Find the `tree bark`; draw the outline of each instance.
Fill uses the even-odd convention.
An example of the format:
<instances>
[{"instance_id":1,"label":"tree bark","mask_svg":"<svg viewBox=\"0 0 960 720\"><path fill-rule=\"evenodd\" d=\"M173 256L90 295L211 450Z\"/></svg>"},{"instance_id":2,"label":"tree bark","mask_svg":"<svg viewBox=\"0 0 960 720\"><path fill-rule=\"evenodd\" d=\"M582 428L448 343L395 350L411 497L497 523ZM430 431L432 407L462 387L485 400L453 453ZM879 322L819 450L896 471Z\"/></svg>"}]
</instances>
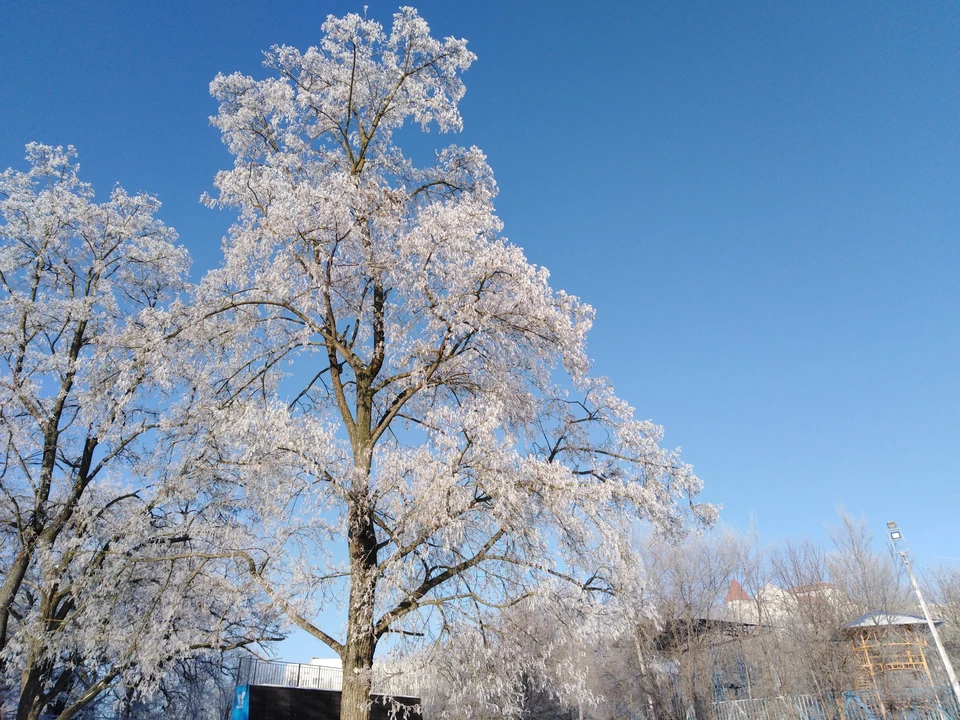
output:
<instances>
[{"instance_id":1,"label":"tree bark","mask_svg":"<svg viewBox=\"0 0 960 720\"><path fill-rule=\"evenodd\" d=\"M61 693L68 689L74 679L73 670L64 667L54 681L55 665L50 659L39 659L35 651L31 651L28 656L26 667L21 677L21 694L18 704L16 720L37 720L44 711L57 713L60 705L64 702ZM83 705L76 704L70 708L60 711L57 719L71 718ZM93 694L87 699L84 705L97 695Z\"/></svg>"},{"instance_id":2,"label":"tree bark","mask_svg":"<svg viewBox=\"0 0 960 720\"><path fill-rule=\"evenodd\" d=\"M354 476L349 495L348 524L348 542L351 576L346 639L341 656L343 672L341 699L341 720L369 720L371 712L372 670L377 638L374 625L378 556L376 531L370 497L370 480L374 442L372 433L373 415L373 392L371 388L383 360L383 291L376 282L373 328L374 350L370 366L354 368L356 380L356 412L351 424L348 414L343 418L350 432L354 463ZM327 317L335 332L336 326L331 312Z\"/></svg>"},{"instance_id":3,"label":"tree bark","mask_svg":"<svg viewBox=\"0 0 960 720\"><path fill-rule=\"evenodd\" d=\"M6 645L10 612L14 599L20 588L29 566L30 558L30 551L26 548L21 548L0 589L0 652L4 649Z\"/></svg>"},{"instance_id":4,"label":"tree bark","mask_svg":"<svg viewBox=\"0 0 960 720\"><path fill-rule=\"evenodd\" d=\"M28 654L27 664L21 676L21 693L17 707L16 720L37 720L46 703L46 699L43 690L44 681L50 672L49 663L39 662L33 651Z\"/></svg>"},{"instance_id":5,"label":"tree bark","mask_svg":"<svg viewBox=\"0 0 960 720\"><path fill-rule=\"evenodd\" d=\"M372 633L368 633L363 636L350 639L344 649L343 664L343 676L340 720L369 720L371 713L372 671L375 643Z\"/></svg>"},{"instance_id":6,"label":"tree bark","mask_svg":"<svg viewBox=\"0 0 960 720\"><path fill-rule=\"evenodd\" d=\"M374 627L376 576L376 540L372 520L368 511L355 505L351 514L350 530L351 580L347 636L342 655L343 677L341 703L341 720L369 720L371 711L372 671L376 642Z\"/></svg>"}]
</instances>

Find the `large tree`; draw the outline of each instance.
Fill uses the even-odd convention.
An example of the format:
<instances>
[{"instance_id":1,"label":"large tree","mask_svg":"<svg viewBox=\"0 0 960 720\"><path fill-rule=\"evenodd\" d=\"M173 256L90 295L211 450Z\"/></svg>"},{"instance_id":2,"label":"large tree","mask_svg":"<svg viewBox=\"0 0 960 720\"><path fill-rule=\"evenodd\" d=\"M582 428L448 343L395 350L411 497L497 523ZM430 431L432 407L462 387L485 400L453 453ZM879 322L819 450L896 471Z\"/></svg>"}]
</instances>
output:
<instances>
[{"instance_id":1,"label":"large tree","mask_svg":"<svg viewBox=\"0 0 960 720\"><path fill-rule=\"evenodd\" d=\"M591 378L584 343L593 309L548 284L548 274L504 238L492 204L498 188L480 149L446 146L426 167L417 167L395 143L395 133L410 122L444 131L460 130L461 72L475 60L463 39L435 39L415 10L406 7L395 15L392 30L358 15L327 19L319 48L274 47L267 55L268 79L222 74L210 86L221 107L214 121L236 159L233 168L217 174L215 205L239 209L239 218L224 242L224 264L204 278L198 297L195 372L207 379L208 413L194 422L206 435L203 451L211 482L232 487L237 521L224 541L292 622L330 647L344 661L343 719L368 718L374 651L388 633L432 637L452 615L481 614L481 608L516 603L548 575L594 590L611 590L630 559L630 526L644 518L664 532L680 532L692 517L710 519L714 509L693 502L702 484L676 453L660 449L661 429L636 419L605 381ZM340 606L346 627L322 623L322 610Z\"/></svg>"}]
</instances>

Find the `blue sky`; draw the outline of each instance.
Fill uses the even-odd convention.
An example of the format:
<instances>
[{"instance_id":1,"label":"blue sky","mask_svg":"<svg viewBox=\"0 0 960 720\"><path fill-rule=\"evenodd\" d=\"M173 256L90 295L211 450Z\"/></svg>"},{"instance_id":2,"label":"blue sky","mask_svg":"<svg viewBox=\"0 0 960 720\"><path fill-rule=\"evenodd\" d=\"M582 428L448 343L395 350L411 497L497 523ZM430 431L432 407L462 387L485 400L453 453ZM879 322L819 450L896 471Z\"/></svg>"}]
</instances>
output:
<instances>
[{"instance_id":1,"label":"blue sky","mask_svg":"<svg viewBox=\"0 0 960 720\"><path fill-rule=\"evenodd\" d=\"M422 2L417 6L436 34L466 37L480 60L465 74L464 131L459 138L430 134L429 142L475 144L486 151L502 190L497 206L509 237L552 273L555 286L579 295L598 309L589 347L598 373L610 376L640 416L665 424L667 444L682 446L729 524L745 528L752 517L765 538L823 537L839 503L867 519L880 535L888 518L899 520L920 562L960 562L960 490L960 241L960 6L954 3L863 2L741 3L553 2ZM216 264L230 215L202 208L197 200L231 159L207 119L217 109L206 88L217 71L263 75L260 52L273 44L316 45L324 16L362 10L363 3L219 2L192 3L46 2L0 0L0 167L23 166L23 145L32 140L78 147L83 177L105 195L113 184L154 193L165 203L160 216L176 228L195 257L195 276ZM388 23L395 4L368 1L369 15Z\"/></svg>"}]
</instances>

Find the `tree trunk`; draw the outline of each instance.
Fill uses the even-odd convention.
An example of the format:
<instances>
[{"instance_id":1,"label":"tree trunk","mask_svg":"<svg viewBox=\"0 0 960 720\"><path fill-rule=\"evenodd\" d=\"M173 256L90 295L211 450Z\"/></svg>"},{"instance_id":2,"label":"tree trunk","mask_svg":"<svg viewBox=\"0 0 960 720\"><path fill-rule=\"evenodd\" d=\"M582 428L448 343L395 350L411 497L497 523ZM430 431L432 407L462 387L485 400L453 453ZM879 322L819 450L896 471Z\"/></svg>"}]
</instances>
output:
<instances>
[{"instance_id":1,"label":"tree trunk","mask_svg":"<svg viewBox=\"0 0 960 720\"><path fill-rule=\"evenodd\" d=\"M373 375L364 372L357 374L357 395L356 416L351 437L354 459L354 476L350 494L348 516L348 547L350 559L350 594L348 610L346 641L341 654L343 673L340 720L369 720L371 712L372 668L377 639L374 628L378 556L377 538L369 492L373 441L371 434L373 395L370 389ZM375 345L379 347L383 341L374 322Z\"/></svg>"},{"instance_id":2,"label":"tree trunk","mask_svg":"<svg viewBox=\"0 0 960 720\"><path fill-rule=\"evenodd\" d=\"M45 589L39 601L41 617L47 618L41 633L35 637L26 659L25 668L21 675L21 692L16 716L17 720L37 720L41 712L53 710L49 705L56 702L63 692L69 688L74 676L70 665L61 666L58 676L56 662L46 655L46 643L49 637L58 632L65 613L70 612L67 605L58 606L58 589L56 585L51 588ZM72 608L72 603L68 601L69 608Z\"/></svg>"},{"instance_id":3,"label":"tree trunk","mask_svg":"<svg viewBox=\"0 0 960 720\"><path fill-rule=\"evenodd\" d=\"M377 570L377 541L368 497L369 469L369 451L364 448L359 454L361 459L357 468L357 481L353 490L349 515L350 591L346 640L341 654L343 673L341 708L341 720L369 720L372 685L372 665L377 641L374 628Z\"/></svg>"},{"instance_id":4,"label":"tree trunk","mask_svg":"<svg viewBox=\"0 0 960 720\"><path fill-rule=\"evenodd\" d=\"M356 638L344 648L343 667L343 676L340 719L345 720L369 720L371 712L372 669L375 646L371 632L365 637Z\"/></svg>"},{"instance_id":5,"label":"tree trunk","mask_svg":"<svg viewBox=\"0 0 960 720\"><path fill-rule=\"evenodd\" d=\"M347 637L341 655L343 672L340 720L369 720L371 711L372 669L376 643L373 626L375 598L375 561L372 566L370 552L358 552L365 544L362 539L364 533L360 533L360 537L352 539L351 546L353 557L351 565L351 585Z\"/></svg>"},{"instance_id":6,"label":"tree trunk","mask_svg":"<svg viewBox=\"0 0 960 720\"><path fill-rule=\"evenodd\" d=\"M29 566L30 558L29 548L21 548L0 589L0 650L4 649L6 645L10 612L15 597L20 588Z\"/></svg>"},{"instance_id":7,"label":"tree trunk","mask_svg":"<svg viewBox=\"0 0 960 720\"><path fill-rule=\"evenodd\" d=\"M38 663L32 651L28 657L26 667L21 676L21 691L16 714L16 720L37 720L45 704L43 689L44 680L50 670L42 666L47 663Z\"/></svg>"}]
</instances>

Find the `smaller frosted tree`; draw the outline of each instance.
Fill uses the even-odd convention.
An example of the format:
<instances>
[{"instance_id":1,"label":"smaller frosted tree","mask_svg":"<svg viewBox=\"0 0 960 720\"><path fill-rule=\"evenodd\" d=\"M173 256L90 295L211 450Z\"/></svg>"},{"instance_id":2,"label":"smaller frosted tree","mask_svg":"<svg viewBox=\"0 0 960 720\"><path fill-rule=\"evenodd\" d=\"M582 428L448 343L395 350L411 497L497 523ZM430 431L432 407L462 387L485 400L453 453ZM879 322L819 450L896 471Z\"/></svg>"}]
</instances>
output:
<instances>
[{"instance_id":1,"label":"smaller frosted tree","mask_svg":"<svg viewBox=\"0 0 960 720\"><path fill-rule=\"evenodd\" d=\"M18 720L32 720L45 713L68 719L113 684L147 685L163 665L200 647L238 644L244 603L234 603L224 580L228 564L196 556L198 528L206 521L202 499L193 495L167 444L156 441L170 423L160 413L175 386L157 374L155 358L171 318L165 309L182 289L189 259L172 230L153 217L160 203L148 194L130 195L118 187L103 204L94 202L92 188L78 179L72 149L32 144L27 147L30 170L0 173L0 534L0 678L5 706L15 705Z\"/></svg>"},{"instance_id":2,"label":"smaller frosted tree","mask_svg":"<svg viewBox=\"0 0 960 720\"><path fill-rule=\"evenodd\" d=\"M423 680L424 715L428 717L449 720L483 720L508 717L548 719L577 717L601 720L641 716L649 707L640 694L640 669L633 641L633 618L648 611L640 597L627 595L612 596L583 592L565 582L543 584L534 595L509 608L488 612L482 623L470 623L450 628L447 637L414 659Z\"/></svg>"},{"instance_id":3,"label":"smaller frosted tree","mask_svg":"<svg viewBox=\"0 0 960 720\"><path fill-rule=\"evenodd\" d=\"M675 453L660 449L661 428L636 419L605 381L590 377L584 341L594 311L574 297L550 288L547 270L535 267L504 237L492 204L498 188L484 156L478 148L446 147L427 168L414 166L393 139L407 122L454 132L462 126L457 104L465 91L459 74L475 60L462 39L435 39L415 10L406 7L395 15L392 30L358 15L327 19L321 44L304 52L288 47L273 47L264 63L276 76L260 81L241 75L218 76L210 86L221 107L214 121L235 158L234 168L218 173L216 205L239 209L239 218L224 243L224 265L204 278L198 298L195 372L208 380L208 414L196 424L210 434L203 452L213 485L233 487L241 523L225 539L290 620L338 653L344 666L343 718L355 720L368 717L374 653L387 634L433 637L453 618L479 617L483 608L511 605L530 593L546 578L561 578L583 588L606 591L618 585L634 522L647 519L663 532L681 532L692 517L711 518L713 509L692 502L702 484ZM332 606L342 609L345 628L322 626L316 617Z\"/></svg>"}]
</instances>

